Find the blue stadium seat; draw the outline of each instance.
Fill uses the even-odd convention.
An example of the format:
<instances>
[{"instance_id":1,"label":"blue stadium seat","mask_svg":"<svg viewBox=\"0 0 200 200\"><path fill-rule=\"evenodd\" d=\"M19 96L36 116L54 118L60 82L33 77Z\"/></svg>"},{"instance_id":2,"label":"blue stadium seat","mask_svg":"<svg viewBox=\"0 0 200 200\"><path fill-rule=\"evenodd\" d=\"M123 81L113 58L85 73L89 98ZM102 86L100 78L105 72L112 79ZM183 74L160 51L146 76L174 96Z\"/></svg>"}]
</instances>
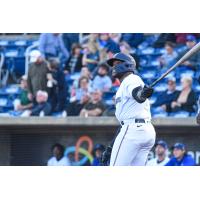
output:
<instances>
[{"instance_id":1,"label":"blue stadium seat","mask_svg":"<svg viewBox=\"0 0 200 200\"><path fill-rule=\"evenodd\" d=\"M104 102L108 105L113 105L114 104L113 99L114 94L115 96L115 92L111 92L113 91L109 92L104 92L103 97Z\"/></svg>"},{"instance_id":2,"label":"blue stadium seat","mask_svg":"<svg viewBox=\"0 0 200 200\"><path fill-rule=\"evenodd\" d=\"M167 88L167 84L165 83L160 83L154 87L154 91L159 92L164 92Z\"/></svg>"},{"instance_id":3,"label":"blue stadium seat","mask_svg":"<svg viewBox=\"0 0 200 200\"><path fill-rule=\"evenodd\" d=\"M170 113L171 118L172 117L179 118L183 118L191 116L190 115L190 113L185 111L178 111L180 112L176 112Z\"/></svg>"}]
</instances>

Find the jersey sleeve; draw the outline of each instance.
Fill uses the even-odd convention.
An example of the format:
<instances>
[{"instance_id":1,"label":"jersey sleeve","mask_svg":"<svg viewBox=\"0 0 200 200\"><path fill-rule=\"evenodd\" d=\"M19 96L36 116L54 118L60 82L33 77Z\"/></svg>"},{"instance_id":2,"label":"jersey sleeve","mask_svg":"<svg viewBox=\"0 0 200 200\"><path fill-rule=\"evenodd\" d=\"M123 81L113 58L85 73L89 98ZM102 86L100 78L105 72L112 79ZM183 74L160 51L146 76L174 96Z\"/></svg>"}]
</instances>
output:
<instances>
[{"instance_id":1,"label":"jersey sleeve","mask_svg":"<svg viewBox=\"0 0 200 200\"><path fill-rule=\"evenodd\" d=\"M135 87L141 86L143 87L144 86L144 82L143 81L139 76L135 75L132 77L131 77L128 79L126 85L127 83L127 88L126 86L127 91L127 95L128 97L132 97L132 93L133 89L137 88Z\"/></svg>"}]
</instances>

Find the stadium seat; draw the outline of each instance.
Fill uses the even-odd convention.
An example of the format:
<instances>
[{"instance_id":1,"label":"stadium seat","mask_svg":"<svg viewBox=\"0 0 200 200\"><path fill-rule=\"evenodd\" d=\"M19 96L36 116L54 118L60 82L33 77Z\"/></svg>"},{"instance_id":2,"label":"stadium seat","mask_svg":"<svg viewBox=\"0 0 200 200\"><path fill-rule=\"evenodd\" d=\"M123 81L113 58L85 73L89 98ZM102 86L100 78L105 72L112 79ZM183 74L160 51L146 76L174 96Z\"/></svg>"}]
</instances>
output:
<instances>
[{"instance_id":1,"label":"stadium seat","mask_svg":"<svg viewBox=\"0 0 200 200\"><path fill-rule=\"evenodd\" d=\"M180 111L178 112L170 113L170 116L172 117L179 118L183 118L191 116L190 115L190 113L185 111Z\"/></svg>"}]
</instances>

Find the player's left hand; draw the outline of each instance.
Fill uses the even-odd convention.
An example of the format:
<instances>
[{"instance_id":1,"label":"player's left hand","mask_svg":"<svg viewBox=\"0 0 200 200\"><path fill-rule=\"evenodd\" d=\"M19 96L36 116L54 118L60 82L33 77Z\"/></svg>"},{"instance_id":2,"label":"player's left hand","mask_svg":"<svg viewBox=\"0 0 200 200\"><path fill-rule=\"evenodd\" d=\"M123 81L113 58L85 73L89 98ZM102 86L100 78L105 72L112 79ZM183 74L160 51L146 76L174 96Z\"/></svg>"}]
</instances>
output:
<instances>
[{"instance_id":1,"label":"player's left hand","mask_svg":"<svg viewBox=\"0 0 200 200\"><path fill-rule=\"evenodd\" d=\"M147 85L145 85L142 91L142 92L141 96L145 98L148 98L152 96L154 90L153 89L153 88Z\"/></svg>"}]
</instances>

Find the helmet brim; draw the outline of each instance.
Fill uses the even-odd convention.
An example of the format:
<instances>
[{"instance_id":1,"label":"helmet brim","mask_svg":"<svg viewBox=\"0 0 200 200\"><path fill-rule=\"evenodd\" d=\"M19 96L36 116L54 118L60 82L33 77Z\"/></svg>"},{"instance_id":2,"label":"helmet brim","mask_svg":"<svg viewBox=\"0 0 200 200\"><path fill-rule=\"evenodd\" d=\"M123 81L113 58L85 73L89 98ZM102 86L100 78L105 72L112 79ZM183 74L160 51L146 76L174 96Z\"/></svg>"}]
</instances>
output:
<instances>
[{"instance_id":1,"label":"helmet brim","mask_svg":"<svg viewBox=\"0 0 200 200\"><path fill-rule=\"evenodd\" d=\"M110 58L112 59L107 60L107 64L112 67L113 67L114 60L115 61L122 61L123 63L123 60L118 59L114 58Z\"/></svg>"}]
</instances>

